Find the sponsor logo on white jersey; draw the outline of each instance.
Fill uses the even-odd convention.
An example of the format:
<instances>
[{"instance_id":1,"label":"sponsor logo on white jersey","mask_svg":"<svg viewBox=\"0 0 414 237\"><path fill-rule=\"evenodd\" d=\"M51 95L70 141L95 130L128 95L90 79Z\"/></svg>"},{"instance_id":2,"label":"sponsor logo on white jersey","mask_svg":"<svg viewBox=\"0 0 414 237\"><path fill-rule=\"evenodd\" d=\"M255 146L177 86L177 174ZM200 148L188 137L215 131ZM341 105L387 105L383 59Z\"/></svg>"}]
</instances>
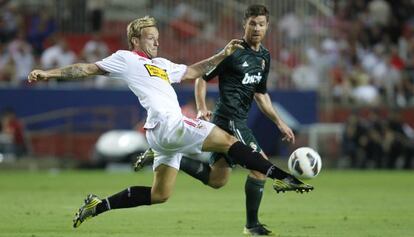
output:
<instances>
[{"instance_id":1,"label":"sponsor logo on white jersey","mask_svg":"<svg viewBox=\"0 0 414 237\"><path fill-rule=\"evenodd\" d=\"M144 64L144 65L148 72L150 76L157 77L171 84L171 83L168 76L167 72L165 70L154 65L148 64Z\"/></svg>"},{"instance_id":2,"label":"sponsor logo on white jersey","mask_svg":"<svg viewBox=\"0 0 414 237\"><path fill-rule=\"evenodd\" d=\"M259 71L257 75L250 75L247 73L245 73L245 75L242 81L242 84L250 84L259 83L261 81L262 77L261 73Z\"/></svg>"}]
</instances>

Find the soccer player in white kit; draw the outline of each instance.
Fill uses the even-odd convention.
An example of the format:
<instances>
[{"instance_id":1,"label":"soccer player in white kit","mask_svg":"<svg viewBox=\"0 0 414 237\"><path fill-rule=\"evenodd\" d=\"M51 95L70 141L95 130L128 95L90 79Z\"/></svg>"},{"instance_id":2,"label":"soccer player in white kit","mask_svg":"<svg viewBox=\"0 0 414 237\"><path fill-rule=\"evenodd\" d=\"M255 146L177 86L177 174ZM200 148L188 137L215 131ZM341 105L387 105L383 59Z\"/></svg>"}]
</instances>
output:
<instances>
[{"instance_id":1,"label":"soccer player in white kit","mask_svg":"<svg viewBox=\"0 0 414 237\"><path fill-rule=\"evenodd\" d=\"M154 179L152 187L134 186L128 188L107 198L101 199L93 194L88 195L84 203L76 214L72 226L77 227L87 219L112 209L128 208L144 205L150 205L165 202L171 195L179 168L180 160L183 154L199 154L203 151L221 152L235 158L237 163L249 169L256 170L275 180L274 187L277 191L287 191L292 189L303 192L313 190L312 186L303 183L275 166L249 147L240 142L236 138L209 122L202 120L193 120L183 116L174 90L170 83L177 83L183 80L198 78L215 67L226 57L240 47L241 40L231 40L223 50L209 58L189 66L173 63L166 59L157 57L157 52L159 44L158 39L159 35L154 18L145 16L132 21L127 28L128 43L131 50L120 50L108 57L95 63L78 63L61 68L44 71L40 70L33 70L28 76L29 82L52 79L77 79L89 76L108 74L111 78L124 80L138 98L140 103L147 111L147 119L144 126L149 144L157 153L157 157L154 163Z\"/></svg>"}]
</instances>

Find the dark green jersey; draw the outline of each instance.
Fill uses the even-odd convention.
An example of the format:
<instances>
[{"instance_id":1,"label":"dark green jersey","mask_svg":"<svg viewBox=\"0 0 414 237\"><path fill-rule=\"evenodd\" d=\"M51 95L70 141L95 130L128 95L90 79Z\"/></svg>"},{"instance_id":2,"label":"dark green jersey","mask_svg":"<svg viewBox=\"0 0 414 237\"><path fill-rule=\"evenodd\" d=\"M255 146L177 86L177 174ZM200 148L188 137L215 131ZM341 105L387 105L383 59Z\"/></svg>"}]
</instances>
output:
<instances>
[{"instance_id":1,"label":"dark green jersey","mask_svg":"<svg viewBox=\"0 0 414 237\"><path fill-rule=\"evenodd\" d=\"M250 108L254 97L254 93L266 93L266 84L270 66L270 58L269 51L261 45L260 48L257 52L251 49L246 42L243 42L244 49L238 49L231 55L225 59L212 71L203 76L204 80L209 81L217 75L219 80L219 97L216 105L215 116L220 116L232 120L246 120Z\"/></svg>"}]
</instances>

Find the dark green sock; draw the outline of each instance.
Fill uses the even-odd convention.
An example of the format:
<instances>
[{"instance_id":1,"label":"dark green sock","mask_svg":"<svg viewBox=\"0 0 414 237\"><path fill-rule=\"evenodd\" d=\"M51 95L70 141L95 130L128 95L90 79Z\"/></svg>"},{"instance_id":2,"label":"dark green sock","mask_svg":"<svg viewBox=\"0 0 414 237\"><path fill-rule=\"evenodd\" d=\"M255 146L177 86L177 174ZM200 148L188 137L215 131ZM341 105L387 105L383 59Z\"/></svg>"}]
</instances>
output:
<instances>
[{"instance_id":1,"label":"dark green sock","mask_svg":"<svg viewBox=\"0 0 414 237\"><path fill-rule=\"evenodd\" d=\"M200 161L185 157L182 157L180 164L180 169L189 175L201 181L202 183L207 185L209 181L209 177L211 169L209 165Z\"/></svg>"},{"instance_id":2,"label":"dark green sock","mask_svg":"<svg viewBox=\"0 0 414 237\"><path fill-rule=\"evenodd\" d=\"M256 226L259 222L258 216L258 212L260 205L262 199L264 186L265 184L265 180L261 180L253 178L249 176L248 176L245 183L246 206L246 216L247 218L246 227L249 228Z\"/></svg>"}]
</instances>

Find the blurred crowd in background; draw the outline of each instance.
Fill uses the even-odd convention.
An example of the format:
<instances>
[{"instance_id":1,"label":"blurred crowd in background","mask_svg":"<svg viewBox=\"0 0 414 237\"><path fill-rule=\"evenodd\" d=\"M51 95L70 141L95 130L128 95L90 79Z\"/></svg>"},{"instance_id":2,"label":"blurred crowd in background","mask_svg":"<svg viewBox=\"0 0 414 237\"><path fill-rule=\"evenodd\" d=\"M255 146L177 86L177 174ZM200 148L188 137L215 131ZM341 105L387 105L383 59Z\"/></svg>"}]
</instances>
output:
<instances>
[{"instance_id":1,"label":"blurred crowd in background","mask_svg":"<svg viewBox=\"0 0 414 237\"><path fill-rule=\"evenodd\" d=\"M0 163L4 159L3 154L11 154L14 156L20 157L26 154L27 150L26 149L26 144L24 132L24 126L21 122L16 115L15 111L11 108L4 108L0 113Z\"/></svg>"},{"instance_id":2,"label":"blurred crowd in background","mask_svg":"<svg viewBox=\"0 0 414 237\"><path fill-rule=\"evenodd\" d=\"M272 13L271 25L265 45L270 49L274 62L269 80L269 86L276 89L311 90L319 90L321 98L345 104L376 104L385 103L402 107L414 104L414 19L413 15L414 3L410 0L392 1L388 0L325 0L314 6L307 6L308 1L266 1ZM34 68L46 69L63 66L77 62L93 62L106 56L118 47L125 48L124 27L128 21L123 19L116 20L104 18L109 14L112 1L106 0L72 1L13 1L2 0L1 4L0 25L0 83L16 86L24 84L28 72ZM249 1L230 1L222 6L202 1L139 1L147 9L145 13L153 15L158 19L161 31L161 40L160 54L180 63L191 63L217 50L230 38L240 37L243 32L240 11L238 5ZM84 13L80 19L75 19L75 9ZM114 43L104 39L115 36L119 41ZM74 40L73 35L84 35L83 40ZM66 22L72 20L81 26L76 27ZM94 86L104 86L107 84L98 82ZM66 11L56 12L63 7Z\"/></svg>"},{"instance_id":3,"label":"blurred crowd in background","mask_svg":"<svg viewBox=\"0 0 414 237\"><path fill-rule=\"evenodd\" d=\"M318 93L320 103L347 106L374 106L385 105L393 109L414 106L414 0L322 0L318 1L296 0L277 1L265 0L259 2L268 6L271 12L270 27L264 44L270 50L273 61L268 84L269 90L312 90ZM113 0L66 0L46 1L0 0L0 87L27 87L26 77L33 68L49 69L79 62L94 62L107 56L116 49L127 49L125 31L126 24L132 19L145 15L156 16L160 30L160 55L178 63L190 64L213 53L225 44L228 39L242 37L242 13L247 5L259 1L243 0L222 1L166 0L117 1ZM396 156L410 157L400 166L409 167L413 154L413 134L408 125L398 121L398 113L383 115L372 113L371 117L352 115L346 123L342 150L351 158L353 167L366 167L368 162L360 157L366 157L377 167L396 167ZM75 86L109 88L126 86L100 76L92 80L79 81ZM51 81L30 86L58 87L68 83Z\"/></svg>"},{"instance_id":4,"label":"blurred crowd in background","mask_svg":"<svg viewBox=\"0 0 414 237\"><path fill-rule=\"evenodd\" d=\"M368 116L361 116L356 112L349 117L345 124L342 143L342 150L351 168L361 168L394 169L396 168L411 169L414 156L414 130L406 123L402 120L399 111L392 111L384 120L384 115L379 111L369 111Z\"/></svg>"}]
</instances>

